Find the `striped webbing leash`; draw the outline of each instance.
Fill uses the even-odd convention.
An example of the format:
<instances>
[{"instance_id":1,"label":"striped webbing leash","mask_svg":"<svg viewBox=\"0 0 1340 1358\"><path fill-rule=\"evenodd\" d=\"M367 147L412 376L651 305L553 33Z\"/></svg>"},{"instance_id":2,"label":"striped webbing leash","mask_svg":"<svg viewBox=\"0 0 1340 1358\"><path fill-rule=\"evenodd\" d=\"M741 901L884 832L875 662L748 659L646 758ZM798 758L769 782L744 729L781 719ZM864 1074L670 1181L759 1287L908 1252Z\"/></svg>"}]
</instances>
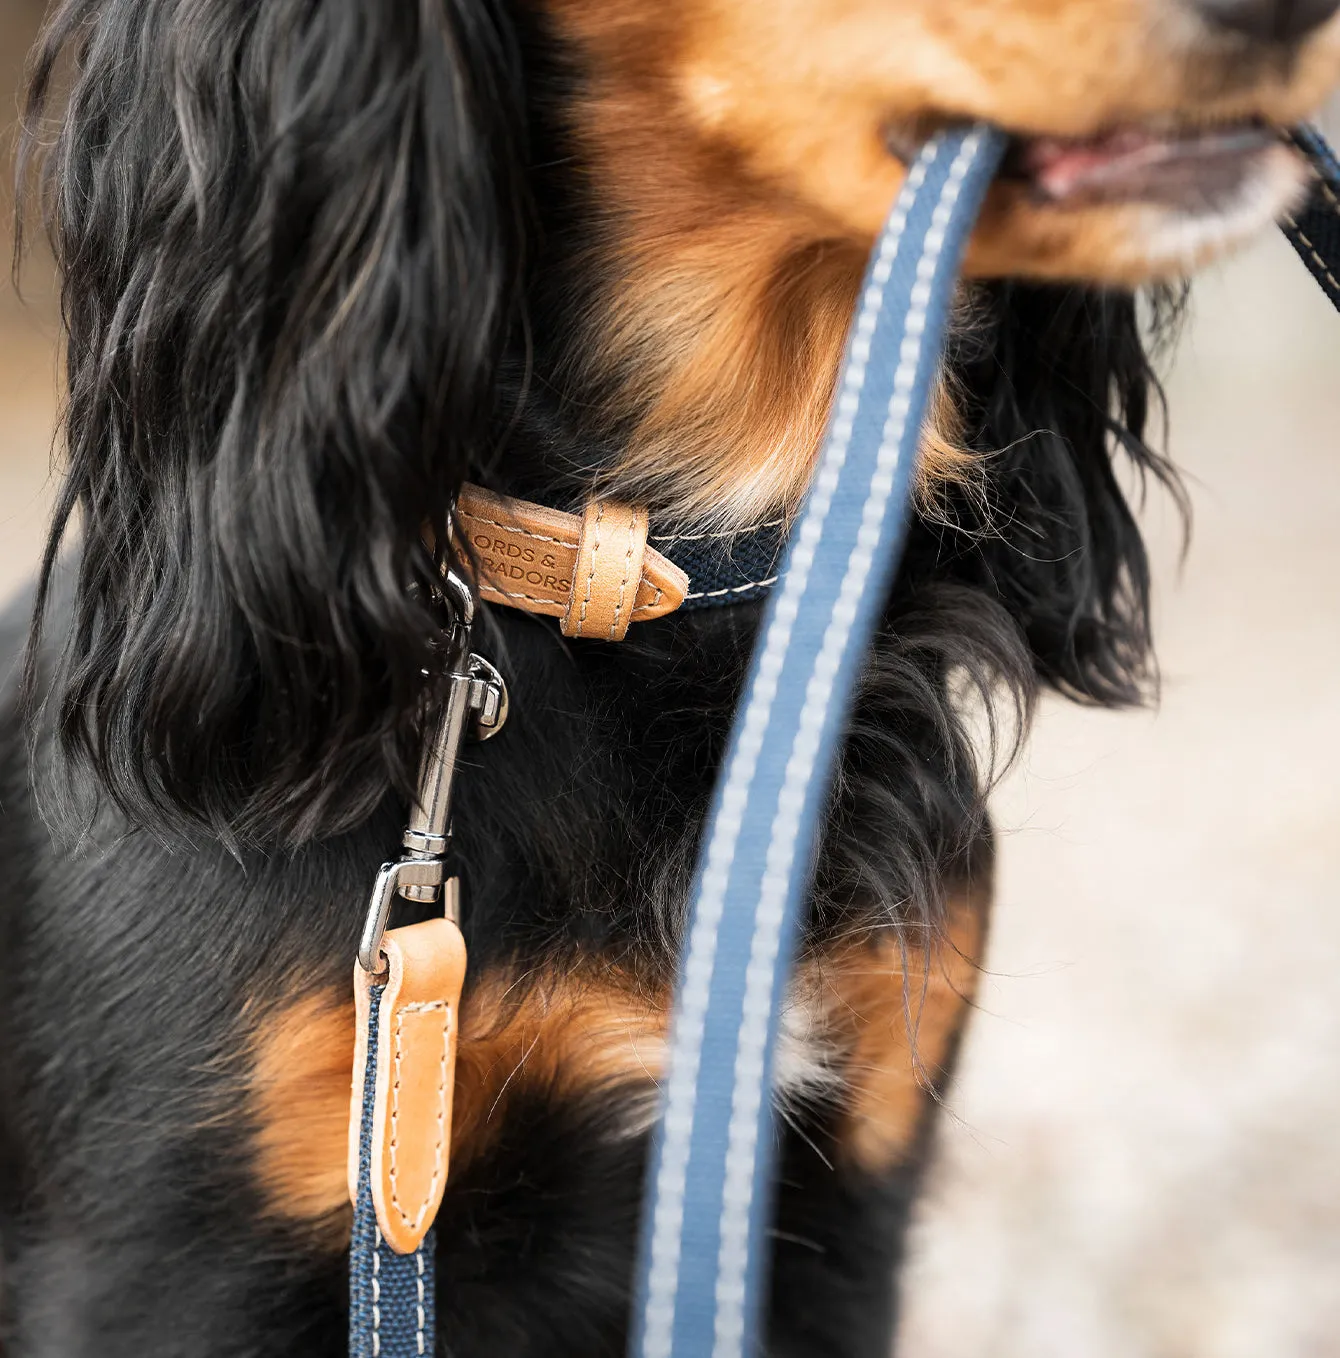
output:
<instances>
[{"instance_id":1,"label":"striped webbing leash","mask_svg":"<svg viewBox=\"0 0 1340 1358\"><path fill-rule=\"evenodd\" d=\"M782 578L770 600L707 832L675 1012L663 1118L655 1147L634 1340L640 1358L734 1358L756 1352L763 1256L774 1146L769 1092L778 1021L821 814L850 697L902 547L925 407L938 367L961 255L1006 142L1001 134L980 126L936 135L916 159L875 251L847 352L833 419L805 508L793 533Z\"/></svg>"}]
</instances>

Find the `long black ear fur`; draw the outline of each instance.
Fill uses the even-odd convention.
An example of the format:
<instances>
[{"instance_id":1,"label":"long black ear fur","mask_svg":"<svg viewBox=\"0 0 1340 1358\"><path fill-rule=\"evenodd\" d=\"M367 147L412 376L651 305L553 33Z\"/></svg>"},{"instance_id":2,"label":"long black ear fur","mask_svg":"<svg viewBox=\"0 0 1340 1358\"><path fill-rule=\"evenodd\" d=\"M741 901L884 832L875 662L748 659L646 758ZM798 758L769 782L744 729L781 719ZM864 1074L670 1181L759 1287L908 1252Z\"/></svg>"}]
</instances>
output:
<instances>
[{"instance_id":1,"label":"long black ear fur","mask_svg":"<svg viewBox=\"0 0 1340 1358\"><path fill-rule=\"evenodd\" d=\"M1189 508L1176 470L1147 440L1147 427L1163 398L1148 352L1175 331L1184 296L1167 290L1150 295L1150 315L1142 326L1134 296L1087 288L1004 283L982 289L976 321L959 336L953 366L972 440L984 459L981 479L950 491L950 526L927 524L909 563L911 571L970 585L979 596L1001 605L1028 644L1034 681L1058 689L1074 699L1108 705L1135 704L1147 697L1155 679L1150 630L1150 576L1145 546L1127 496L1151 479L1170 493L1184 516ZM1134 472L1124 488L1117 473L1123 459ZM1010 683L1027 690L1033 684L1007 674Z\"/></svg>"},{"instance_id":2,"label":"long black ear fur","mask_svg":"<svg viewBox=\"0 0 1340 1358\"><path fill-rule=\"evenodd\" d=\"M59 118L45 162L46 208L62 274L69 341L68 469L40 585L45 605L64 529L77 520L83 529L72 630L54 674L41 677L65 753L85 760L132 822L170 831L203 824L230 841L298 841L360 821L391 782L406 787L414 758L403 739L430 661L432 560L417 548L425 525L442 541L454 487L487 452L518 266L524 121L518 53L500 0L63 0L38 50L29 114L30 148L43 140L43 119ZM53 113L67 71L71 89Z\"/></svg>"}]
</instances>

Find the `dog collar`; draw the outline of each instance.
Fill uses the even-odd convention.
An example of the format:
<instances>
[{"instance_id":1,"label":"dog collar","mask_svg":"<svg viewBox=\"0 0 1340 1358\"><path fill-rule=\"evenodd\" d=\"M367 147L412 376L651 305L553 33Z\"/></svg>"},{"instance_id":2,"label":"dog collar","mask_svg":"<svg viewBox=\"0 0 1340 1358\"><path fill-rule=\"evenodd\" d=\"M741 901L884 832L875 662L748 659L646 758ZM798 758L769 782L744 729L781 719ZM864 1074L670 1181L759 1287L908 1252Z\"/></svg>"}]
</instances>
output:
<instances>
[{"instance_id":1,"label":"dog collar","mask_svg":"<svg viewBox=\"0 0 1340 1358\"><path fill-rule=\"evenodd\" d=\"M785 539L786 521L779 518L731 531L652 535L646 510L615 501L594 500L577 515L465 485L457 500L455 521L460 550L472 566L479 595L488 602L559 618L565 636L623 641L632 623L654 620L676 611L717 607L760 599L774 582Z\"/></svg>"}]
</instances>

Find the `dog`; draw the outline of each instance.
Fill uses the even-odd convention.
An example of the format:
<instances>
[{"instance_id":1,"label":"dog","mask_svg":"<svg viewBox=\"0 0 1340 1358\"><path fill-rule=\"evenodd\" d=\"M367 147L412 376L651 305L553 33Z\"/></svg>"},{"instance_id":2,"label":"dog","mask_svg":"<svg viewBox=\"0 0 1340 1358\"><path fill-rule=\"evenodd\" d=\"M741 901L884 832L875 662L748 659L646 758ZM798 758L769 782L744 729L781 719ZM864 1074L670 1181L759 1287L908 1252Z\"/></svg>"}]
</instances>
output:
<instances>
[{"instance_id":1,"label":"dog","mask_svg":"<svg viewBox=\"0 0 1340 1358\"><path fill-rule=\"evenodd\" d=\"M27 126L62 278L68 361L65 474L40 581L4 620L0 699L0 1035L0 1349L7 1358L244 1358L343 1351L350 1219L345 1164L354 1020L349 978L373 874L399 840L440 675L440 570L454 561L484 598L474 644L506 677L511 716L497 741L468 747L457 778L454 845L471 964L461 1016L450 1177L438 1222L439 1353L587 1358L624 1351L641 1192L695 853L767 590L765 574L721 587L722 604L614 620L607 640L572 627L572 581L559 580L538 611L509 606L548 586L505 520L521 504L587 529L591 506L637 507L650 555L690 541L731 553L797 511L818 448L866 255L921 139L946 122L986 118L1014 136L976 234L925 447L915 524L850 721L784 1022L775 1094L783 1126L767 1352L869 1358L890 1352L904 1233L971 1001L991 900L990 779L1043 688L1103 706L1140 702L1152 685L1147 562L1118 463L1177 492L1176 473L1145 438L1160 399L1133 290L1174 311L1180 279L1262 230L1305 191L1304 167L1278 133L1315 110L1340 77L1338 0L265 0L58 0L34 58ZM396 924L432 913L402 901Z\"/></svg>"}]
</instances>

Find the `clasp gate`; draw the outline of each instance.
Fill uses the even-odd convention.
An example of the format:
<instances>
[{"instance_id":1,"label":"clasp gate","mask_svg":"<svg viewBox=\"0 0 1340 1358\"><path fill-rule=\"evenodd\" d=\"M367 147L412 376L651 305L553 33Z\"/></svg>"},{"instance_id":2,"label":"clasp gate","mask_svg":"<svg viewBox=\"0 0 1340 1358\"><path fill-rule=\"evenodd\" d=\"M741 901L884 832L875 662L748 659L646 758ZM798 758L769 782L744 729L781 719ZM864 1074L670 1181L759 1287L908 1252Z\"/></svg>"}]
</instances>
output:
<instances>
[{"instance_id":1,"label":"clasp gate","mask_svg":"<svg viewBox=\"0 0 1340 1358\"><path fill-rule=\"evenodd\" d=\"M422 903L435 902L446 887L446 915L455 921L458 913L458 883L445 880L445 858L451 840L451 804L455 769L466 735L485 741L500 732L509 714L506 684L495 667L469 649L476 605L468 586L453 570L445 571L444 590L455 619L450 633L446 691L434 734L425 749L416 798L402 842L405 852L398 861L383 864L376 878L358 952L359 965L372 974L380 971L380 947L395 896Z\"/></svg>"}]
</instances>

